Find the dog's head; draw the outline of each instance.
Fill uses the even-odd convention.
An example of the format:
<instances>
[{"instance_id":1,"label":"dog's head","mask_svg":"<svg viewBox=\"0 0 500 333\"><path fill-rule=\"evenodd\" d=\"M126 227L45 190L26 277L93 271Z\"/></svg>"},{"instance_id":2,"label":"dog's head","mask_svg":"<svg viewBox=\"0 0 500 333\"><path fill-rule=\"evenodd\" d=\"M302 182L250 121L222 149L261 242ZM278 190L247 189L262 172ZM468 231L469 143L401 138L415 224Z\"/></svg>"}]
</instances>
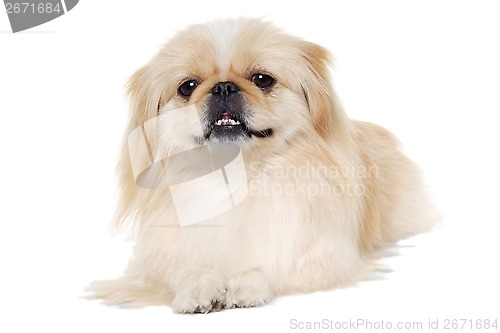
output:
<instances>
[{"instance_id":1,"label":"dog's head","mask_svg":"<svg viewBox=\"0 0 500 333\"><path fill-rule=\"evenodd\" d=\"M324 48L283 33L269 23L254 19L218 21L202 25L194 25L179 33L164 46L152 60L133 75L129 84L133 116L130 124L132 129L158 115L193 104L198 111L198 119L194 120L180 114L172 119L167 138L173 142L233 142L249 148L254 144L276 146L277 142L287 142L298 136L315 134L325 138L341 130L342 114L336 108L332 89L329 80L328 67L331 57ZM201 122L202 133L196 135L184 129L192 122Z\"/></svg>"}]
</instances>

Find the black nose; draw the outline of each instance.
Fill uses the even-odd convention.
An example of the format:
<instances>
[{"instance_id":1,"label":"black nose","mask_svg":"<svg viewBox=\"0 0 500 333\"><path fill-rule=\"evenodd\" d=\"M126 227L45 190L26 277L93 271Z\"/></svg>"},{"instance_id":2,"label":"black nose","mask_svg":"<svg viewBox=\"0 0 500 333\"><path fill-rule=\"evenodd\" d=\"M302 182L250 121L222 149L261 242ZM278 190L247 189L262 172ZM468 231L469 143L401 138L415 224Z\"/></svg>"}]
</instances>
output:
<instances>
[{"instance_id":1,"label":"black nose","mask_svg":"<svg viewBox=\"0 0 500 333\"><path fill-rule=\"evenodd\" d=\"M232 93L238 92L239 90L238 86L236 86L233 82L227 81L225 82L220 82L214 85L212 89L212 94L215 95L223 96L227 96Z\"/></svg>"}]
</instances>

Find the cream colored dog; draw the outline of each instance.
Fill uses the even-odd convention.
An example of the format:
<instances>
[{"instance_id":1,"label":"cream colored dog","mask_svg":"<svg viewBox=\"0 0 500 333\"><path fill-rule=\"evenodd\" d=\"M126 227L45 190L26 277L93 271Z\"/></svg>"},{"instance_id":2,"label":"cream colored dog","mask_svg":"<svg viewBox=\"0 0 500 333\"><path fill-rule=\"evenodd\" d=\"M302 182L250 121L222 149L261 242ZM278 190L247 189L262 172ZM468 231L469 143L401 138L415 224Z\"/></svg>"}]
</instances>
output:
<instances>
[{"instance_id":1,"label":"cream colored dog","mask_svg":"<svg viewBox=\"0 0 500 333\"><path fill-rule=\"evenodd\" d=\"M260 20L238 19L191 26L174 37L144 66L131 77L128 88L132 112L119 163L121 198L117 213L116 225L131 227L136 243L133 256L123 277L116 280L96 282L91 287L92 296L109 303L132 303L141 305L171 303L175 312L186 313L218 311L223 308L261 306L278 295L327 289L349 284L369 276L369 259L380 249L430 228L433 222L433 211L423 188L419 170L401 151L399 142L390 132L376 125L348 119L330 84L329 69L331 56L324 48L284 33L270 24ZM179 205L172 186L145 188L138 185L130 136L137 129L145 129L144 124L163 115L170 117L148 138L169 156L199 146L231 144L239 149L239 155L244 164L244 195L230 208L216 214L205 208L212 196L202 182L197 185L198 205ZM209 217L191 226L181 226L180 217L192 211ZM186 168L193 162L188 158L175 161L178 168ZM188 113L186 106L199 117L192 118ZM169 160L161 165L169 171ZM225 155L223 147L216 160Z\"/></svg>"}]
</instances>

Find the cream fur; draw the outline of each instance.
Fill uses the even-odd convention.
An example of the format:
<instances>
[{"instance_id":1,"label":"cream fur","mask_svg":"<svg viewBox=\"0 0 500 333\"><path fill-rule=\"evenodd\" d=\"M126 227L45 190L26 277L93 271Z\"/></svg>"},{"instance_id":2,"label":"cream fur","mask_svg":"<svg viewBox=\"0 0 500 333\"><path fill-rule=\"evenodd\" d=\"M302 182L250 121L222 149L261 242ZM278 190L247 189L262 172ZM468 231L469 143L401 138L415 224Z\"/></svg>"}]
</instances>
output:
<instances>
[{"instance_id":1,"label":"cream fur","mask_svg":"<svg viewBox=\"0 0 500 333\"><path fill-rule=\"evenodd\" d=\"M128 228L136 240L134 254L123 277L117 280L94 283L90 288L91 296L112 304L131 303L140 305L172 304L174 311L184 313L217 311L222 308L259 306L279 295L332 288L353 283L369 276L369 259L377 250L430 228L434 219L417 167L402 153L397 139L385 129L372 124L349 120L342 109L330 83L329 68L331 56L324 48L285 34L270 24L259 20L238 19L191 26L168 42L152 60L132 76L129 86L132 111L118 168L120 179L121 198L115 221L115 226ZM206 97L215 83L230 80L239 86L253 115L249 125L258 128L273 128L274 134L267 138L253 138L240 144L247 167L250 194L234 209L193 227L175 227L177 220L169 190L146 190L137 186L132 176L126 139L132 130L157 114L160 100L160 112L186 105L176 94L179 83L194 75L202 81L189 101L204 111ZM271 94L265 95L247 79L250 72L264 71L273 75L278 81ZM191 139L184 132L169 130L159 134L160 141L174 149ZM288 189L286 193L277 193L271 189ZM329 189L318 194L313 192L323 187ZM297 174L297 170L306 171L306 176Z\"/></svg>"}]
</instances>

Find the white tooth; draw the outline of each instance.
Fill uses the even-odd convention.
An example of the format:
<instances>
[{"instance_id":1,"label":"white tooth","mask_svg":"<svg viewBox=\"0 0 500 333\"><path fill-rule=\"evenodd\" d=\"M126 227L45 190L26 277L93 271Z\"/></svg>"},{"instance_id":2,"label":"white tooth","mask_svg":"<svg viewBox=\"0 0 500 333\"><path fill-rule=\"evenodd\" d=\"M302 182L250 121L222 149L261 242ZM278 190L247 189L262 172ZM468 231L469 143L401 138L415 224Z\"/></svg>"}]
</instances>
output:
<instances>
[{"instance_id":1,"label":"white tooth","mask_svg":"<svg viewBox=\"0 0 500 333\"><path fill-rule=\"evenodd\" d=\"M216 123L216 125L221 125L222 121L220 120L219 119Z\"/></svg>"},{"instance_id":2,"label":"white tooth","mask_svg":"<svg viewBox=\"0 0 500 333\"><path fill-rule=\"evenodd\" d=\"M235 122L236 125L240 125L241 123L238 121Z\"/></svg>"}]
</instances>

